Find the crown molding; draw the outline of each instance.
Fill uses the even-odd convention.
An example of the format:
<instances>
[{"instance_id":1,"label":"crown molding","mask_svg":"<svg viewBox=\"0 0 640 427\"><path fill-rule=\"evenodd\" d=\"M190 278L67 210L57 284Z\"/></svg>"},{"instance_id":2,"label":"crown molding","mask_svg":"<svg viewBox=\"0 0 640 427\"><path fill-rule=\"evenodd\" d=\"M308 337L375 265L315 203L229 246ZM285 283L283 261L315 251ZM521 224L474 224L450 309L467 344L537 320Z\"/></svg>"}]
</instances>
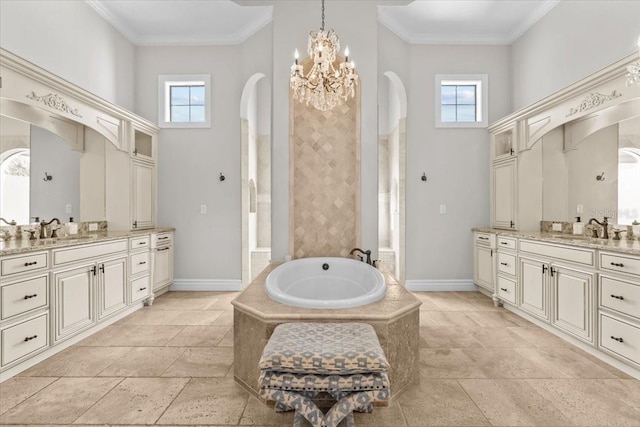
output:
<instances>
[{"instance_id":1,"label":"crown molding","mask_svg":"<svg viewBox=\"0 0 640 427\"><path fill-rule=\"evenodd\" d=\"M509 41L508 45L513 43L532 27L552 9L561 1L559 0L549 0L542 2L540 6L531 14L524 20L511 32L507 38Z\"/></svg>"},{"instance_id":2,"label":"crown molding","mask_svg":"<svg viewBox=\"0 0 640 427\"><path fill-rule=\"evenodd\" d=\"M273 6L270 6L267 11L234 33L225 35L196 35L184 36L148 35L150 36L141 35L132 30L123 20L108 10L104 5L104 0L84 0L90 6L103 18L133 44L137 46L183 46L206 45L237 45L244 42L273 20Z\"/></svg>"}]
</instances>

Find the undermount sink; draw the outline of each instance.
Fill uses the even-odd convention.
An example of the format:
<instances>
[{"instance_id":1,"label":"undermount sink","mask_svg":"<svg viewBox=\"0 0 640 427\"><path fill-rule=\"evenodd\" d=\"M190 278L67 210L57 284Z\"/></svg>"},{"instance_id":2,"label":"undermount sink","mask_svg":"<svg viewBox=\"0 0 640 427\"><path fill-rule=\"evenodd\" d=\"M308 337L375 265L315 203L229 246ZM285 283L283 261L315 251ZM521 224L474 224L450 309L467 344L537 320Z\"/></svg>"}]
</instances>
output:
<instances>
[{"instance_id":1,"label":"undermount sink","mask_svg":"<svg viewBox=\"0 0 640 427\"><path fill-rule=\"evenodd\" d=\"M590 240L591 238L587 236L581 235L552 235L554 236L550 236L555 239L572 240Z\"/></svg>"},{"instance_id":2,"label":"undermount sink","mask_svg":"<svg viewBox=\"0 0 640 427\"><path fill-rule=\"evenodd\" d=\"M50 243L54 243L60 241L66 241L85 240L89 240L96 239L98 235L68 235L70 236L65 236L52 238L40 239L45 242Z\"/></svg>"}]
</instances>

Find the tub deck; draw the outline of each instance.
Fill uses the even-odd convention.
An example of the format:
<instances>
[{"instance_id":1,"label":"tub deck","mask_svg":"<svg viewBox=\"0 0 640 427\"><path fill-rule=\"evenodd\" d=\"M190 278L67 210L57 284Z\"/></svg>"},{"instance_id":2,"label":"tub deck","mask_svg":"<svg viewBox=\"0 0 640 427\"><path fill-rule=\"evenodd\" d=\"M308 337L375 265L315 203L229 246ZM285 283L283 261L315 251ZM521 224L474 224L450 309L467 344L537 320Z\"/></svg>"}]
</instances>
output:
<instances>
[{"instance_id":1,"label":"tub deck","mask_svg":"<svg viewBox=\"0 0 640 427\"><path fill-rule=\"evenodd\" d=\"M259 372L258 364L262 351L276 326L282 323L295 322L359 322L371 324L374 328L391 367L389 375L393 400L407 386L419 377L419 307L422 303L385 270L381 269L388 287L386 296L378 301L364 306L342 309L311 309L294 307L281 304L269 298L265 290L266 276L280 263L271 263L232 303L234 310L234 379L257 397Z\"/></svg>"}]
</instances>

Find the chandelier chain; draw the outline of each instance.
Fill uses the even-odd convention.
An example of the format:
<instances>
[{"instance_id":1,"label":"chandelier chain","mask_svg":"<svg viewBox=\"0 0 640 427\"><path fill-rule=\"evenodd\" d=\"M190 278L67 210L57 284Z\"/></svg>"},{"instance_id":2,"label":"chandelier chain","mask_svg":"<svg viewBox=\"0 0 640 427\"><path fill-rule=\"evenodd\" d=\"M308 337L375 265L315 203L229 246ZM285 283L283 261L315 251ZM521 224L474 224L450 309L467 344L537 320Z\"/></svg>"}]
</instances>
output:
<instances>
[{"instance_id":1,"label":"chandelier chain","mask_svg":"<svg viewBox=\"0 0 640 427\"><path fill-rule=\"evenodd\" d=\"M322 0L321 3L321 31L324 31L325 25L325 9L324 0Z\"/></svg>"}]
</instances>

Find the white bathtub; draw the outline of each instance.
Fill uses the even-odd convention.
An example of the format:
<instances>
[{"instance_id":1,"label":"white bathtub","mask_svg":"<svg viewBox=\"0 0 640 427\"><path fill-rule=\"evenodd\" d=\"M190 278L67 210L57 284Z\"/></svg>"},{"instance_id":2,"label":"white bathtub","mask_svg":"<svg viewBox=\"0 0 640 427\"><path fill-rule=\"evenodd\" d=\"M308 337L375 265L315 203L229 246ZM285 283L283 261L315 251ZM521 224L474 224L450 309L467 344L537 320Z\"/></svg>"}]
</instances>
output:
<instances>
[{"instance_id":1,"label":"white bathtub","mask_svg":"<svg viewBox=\"0 0 640 427\"><path fill-rule=\"evenodd\" d=\"M303 258L287 262L277 267L267 276L266 285L266 291L270 298L276 301L287 305L305 308L328 309L335 309L362 306L377 301L386 295L386 286L383 275L378 270L363 262L347 258L329 257L321 258Z\"/></svg>"}]
</instances>

